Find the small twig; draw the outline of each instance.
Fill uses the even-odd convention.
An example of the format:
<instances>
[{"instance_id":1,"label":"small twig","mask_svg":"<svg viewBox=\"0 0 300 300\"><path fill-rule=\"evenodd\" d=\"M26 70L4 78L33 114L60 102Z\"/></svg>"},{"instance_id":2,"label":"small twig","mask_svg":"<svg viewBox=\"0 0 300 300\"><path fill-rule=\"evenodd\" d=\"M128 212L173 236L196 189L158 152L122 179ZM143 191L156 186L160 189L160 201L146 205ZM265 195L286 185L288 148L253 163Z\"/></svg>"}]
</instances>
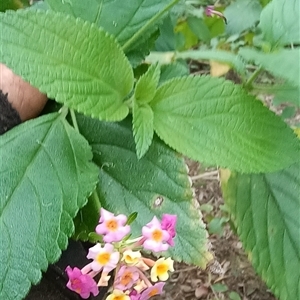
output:
<instances>
[{"instance_id":1,"label":"small twig","mask_svg":"<svg viewBox=\"0 0 300 300\"><path fill-rule=\"evenodd\" d=\"M218 170L214 170L214 171L207 172L193 176L191 176L191 180L194 181L199 180L197 179L217 180L219 176L219 172ZM217 176L215 177L212 176Z\"/></svg>"},{"instance_id":2,"label":"small twig","mask_svg":"<svg viewBox=\"0 0 300 300\"><path fill-rule=\"evenodd\" d=\"M258 76L262 71L263 70L261 66L257 68L252 74L245 84L244 83L244 88L249 89L253 88L252 87L252 84Z\"/></svg>"}]
</instances>

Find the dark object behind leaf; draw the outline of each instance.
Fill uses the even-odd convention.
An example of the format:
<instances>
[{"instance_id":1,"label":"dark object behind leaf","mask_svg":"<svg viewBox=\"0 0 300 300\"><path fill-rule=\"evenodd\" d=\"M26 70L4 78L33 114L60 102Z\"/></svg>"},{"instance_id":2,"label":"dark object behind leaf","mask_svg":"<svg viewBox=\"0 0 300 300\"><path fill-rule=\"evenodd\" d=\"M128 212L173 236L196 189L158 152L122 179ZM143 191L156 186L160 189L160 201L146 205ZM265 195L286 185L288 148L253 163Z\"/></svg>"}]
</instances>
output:
<instances>
[{"instance_id":1,"label":"dark object behind leaf","mask_svg":"<svg viewBox=\"0 0 300 300\"><path fill-rule=\"evenodd\" d=\"M4 133L10 129L21 123L21 120L19 115L17 111L12 107L7 98L7 94L3 94L2 90L0 90L0 134Z\"/></svg>"},{"instance_id":2,"label":"dark object behind leaf","mask_svg":"<svg viewBox=\"0 0 300 300\"><path fill-rule=\"evenodd\" d=\"M81 268L88 263L86 256L87 251L81 243L70 240L68 248L63 252L61 257L59 261L54 265L50 265L46 273L44 273L43 277L40 283L36 286L32 286L30 291L25 300L78 300L82 299L79 295L74 292L70 291L66 286L67 281L68 281L65 269L68 266ZM103 300L108 288L104 287L100 289L100 292L97 297L91 296L87 299L91 300Z\"/></svg>"}]
</instances>

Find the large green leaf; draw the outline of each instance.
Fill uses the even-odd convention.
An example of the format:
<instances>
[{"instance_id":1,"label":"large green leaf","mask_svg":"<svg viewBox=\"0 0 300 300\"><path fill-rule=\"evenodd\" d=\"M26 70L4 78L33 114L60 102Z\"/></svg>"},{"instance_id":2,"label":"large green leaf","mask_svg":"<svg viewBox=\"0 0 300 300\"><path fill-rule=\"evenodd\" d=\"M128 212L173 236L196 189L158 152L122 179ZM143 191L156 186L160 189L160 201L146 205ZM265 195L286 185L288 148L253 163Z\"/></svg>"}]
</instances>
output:
<instances>
[{"instance_id":1,"label":"large green leaf","mask_svg":"<svg viewBox=\"0 0 300 300\"><path fill-rule=\"evenodd\" d=\"M259 20L261 11L262 11L262 6L258 0L239 0L232 3L225 9L224 14L227 20L226 32L229 34L239 34L245 30L249 29Z\"/></svg>"},{"instance_id":2,"label":"large green leaf","mask_svg":"<svg viewBox=\"0 0 300 300\"><path fill-rule=\"evenodd\" d=\"M297 163L290 167L277 173L254 175L243 175L236 173L232 173L229 178L226 172L222 177L223 181L222 186L226 203L229 207L239 235L242 242L256 270L262 277L275 294L282 300L289 300L300 299L300 236L299 232L300 224L300 163Z\"/></svg>"},{"instance_id":3,"label":"large green leaf","mask_svg":"<svg viewBox=\"0 0 300 300\"><path fill-rule=\"evenodd\" d=\"M127 41L156 14L160 12L163 8L171 2L171 0L141 0L127 1L105 0L86 0L88 1L76 0L63 1L59 0L46 0L46 1L52 10L64 12L77 17L90 21L103 28L115 36L121 45ZM152 33L157 25L157 22L148 30ZM149 36L149 32L144 33Z\"/></svg>"},{"instance_id":4,"label":"large green leaf","mask_svg":"<svg viewBox=\"0 0 300 300\"><path fill-rule=\"evenodd\" d=\"M91 116L106 120L120 120L126 117L128 113L128 107L123 101L133 87L133 73L129 63L124 54L113 38L103 31L84 21L65 15L48 11L21 10L17 12L9 12L0 15L0 22L1 30L0 41L1 45L0 50L1 61L6 64L32 84L52 98L78 111Z\"/></svg>"},{"instance_id":5,"label":"large green leaf","mask_svg":"<svg viewBox=\"0 0 300 300\"><path fill-rule=\"evenodd\" d=\"M65 249L67 245L67 239L74 231L73 219L78 211L86 202L86 198L96 186L97 180L97 168L89 161L93 158L91 150L85 139L80 135L67 123L62 115L55 113L22 124L0 137L1 160L0 183L0 299L11 300L23 299L30 287L31 283L35 284L41 279L41 270L45 271L49 263L55 262L61 254L61 249Z\"/></svg>"},{"instance_id":6,"label":"large green leaf","mask_svg":"<svg viewBox=\"0 0 300 300\"><path fill-rule=\"evenodd\" d=\"M92 146L94 155L94 161L99 167L99 182L97 190L102 206L116 213L122 213L129 215L133 212L138 212L137 220L132 224L135 237L141 234L141 228L155 215L159 217L164 213L176 214L178 218L177 235L175 242L176 247L169 252L176 259L204 267L210 256L206 249L207 233L203 224L200 211L195 208L192 198L192 192L188 178L187 171L183 158L171 150L156 138L143 158L138 160L136 154L134 141L131 128L131 121L119 123L106 123L80 116L78 122L81 132L88 140Z\"/></svg>"},{"instance_id":7,"label":"large green leaf","mask_svg":"<svg viewBox=\"0 0 300 300\"><path fill-rule=\"evenodd\" d=\"M46 1L52 10L66 13L75 17L79 17L92 23L94 23L98 26L103 28L108 32L114 35L120 44L123 45L140 29L153 17L163 9L172 0L141 0L127 1L105 0L87 0L83 2L82 0L71 0L67 1L55 0L46 0ZM157 35L156 31L161 20L160 19L155 21L143 35L126 49L126 54L132 65L133 66L137 66L149 53L151 48L153 48Z\"/></svg>"},{"instance_id":8,"label":"large green leaf","mask_svg":"<svg viewBox=\"0 0 300 300\"><path fill-rule=\"evenodd\" d=\"M193 77L189 76L168 81L159 87L155 96L150 105L153 109L154 115L154 129L163 141L181 153L199 161L230 168L244 172L264 172L274 171L290 165L297 160L300 148L299 142L290 128L278 117L252 96L247 94L240 86L235 85L231 82L216 78L208 77Z\"/></svg>"},{"instance_id":9,"label":"large green leaf","mask_svg":"<svg viewBox=\"0 0 300 300\"><path fill-rule=\"evenodd\" d=\"M248 48L241 48L239 53L245 60L249 61L253 61L257 64L262 66L262 67L276 76L280 77L287 80L292 84L296 86L300 86L300 48L290 49L281 49L278 51L270 53L266 53L260 52L254 49Z\"/></svg>"},{"instance_id":10,"label":"large green leaf","mask_svg":"<svg viewBox=\"0 0 300 300\"><path fill-rule=\"evenodd\" d=\"M277 0L273 0L264 8L261 14L260 21L260 25L259 25L266 40L271 43L272 46L281 45L286 45L291 43L300 44L300 25L299 21L300 17L300 0L291 0L287 1Z\"/></svg>"},{"instance_id":11,"label":"large green leaf","mask_svg":"<svg viewBox=\"0 0 300 300\"><path fill-rule=\"evenodd\" d=\"M106 17L99 18L99 26L102 26L104 28L110 28L109 32L116 36L121 45L122 45L127 41L141 28L154 16L162 10L167 5L173 1L171 0L144 0L124 1L106 0L103 4L101 15ZM144 33L147 37L151 33L157 28L158 20L147 30L149 31Z\"/></svg>"}]
</instances>

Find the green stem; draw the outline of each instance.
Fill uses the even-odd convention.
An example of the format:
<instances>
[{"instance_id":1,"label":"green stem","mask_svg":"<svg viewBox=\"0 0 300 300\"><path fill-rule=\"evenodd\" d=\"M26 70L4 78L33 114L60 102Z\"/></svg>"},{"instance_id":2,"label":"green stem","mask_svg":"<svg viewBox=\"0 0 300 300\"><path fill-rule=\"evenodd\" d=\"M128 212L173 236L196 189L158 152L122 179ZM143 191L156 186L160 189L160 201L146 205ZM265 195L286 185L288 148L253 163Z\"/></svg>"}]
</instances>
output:
<instances>
[{"instance_id":1,"label":"green stem","mask_svg":"<svg viewBox=\"0 0 300 300\"><path fill-rule=\"evenodd\" d=\"M250 89L252 88L252 84L254 81L262 71L262 67L260 67L256 69L244 85L244 86L246 89Z\"/></svg>"},{"instance_id":2,"label":"green stem","mask_svg":"<svg viewBox=\"0 0 300 300\"><path fill-rule=\"evenodd\" d=\"M70 109L70 112L73 125L75 129L78 133L80 133L77 121L74 110L72 109Z\"/></svg>"},{"instance_id":3,"label":"green stem","mask_svg":"<svg viewBox=\"0 0 300 300\"><path fill-rule=\"evenodd\" d=\"M169 10L181 0L173 0L172 2L167 5L164 9L155 15L141 28L122 46L122 48L124 52L138 39L147 31L149 27L150 27L160 19L163 14Z\"/></svg>"},{"instance_id":4,"label":"green stem","mask_svg":"<svg viewBox=\"0 0 300 300\"><path fill-rule=\"evenodd\" d=\"M100 204L100 200L96 191L96 189L95 189L89 198L90 200L90 202L91 200L93 204L95 209L100 212L101 205Z\"/></svg>"}]
</instances>

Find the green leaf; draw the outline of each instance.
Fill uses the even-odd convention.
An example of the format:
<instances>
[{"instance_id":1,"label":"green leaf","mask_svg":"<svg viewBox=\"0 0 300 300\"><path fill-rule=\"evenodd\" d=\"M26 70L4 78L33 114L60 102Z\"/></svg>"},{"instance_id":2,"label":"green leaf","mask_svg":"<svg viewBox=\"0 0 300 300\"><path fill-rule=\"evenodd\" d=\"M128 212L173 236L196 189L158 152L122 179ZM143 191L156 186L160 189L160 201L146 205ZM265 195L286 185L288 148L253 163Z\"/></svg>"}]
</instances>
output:
<instances>
[{"instance_id":1,"label":"green leaf","mask_svg":"<svg viewBox=\"0 0 300 300\"><path fill-rule=\"evenodd\" d=\"M22 10L15 12L9 12L0 15L0 22L2 33L0 37L0 55L2 62L6 64L18 74L52 98L65 105L87 115L101 119L113 121L125 118L129 111L127 106L123 101L133 87L133 72L127 59L112 37L94 26L78 19L49 11Z\"/></svg>"},{"instance_id":2,"label":"green leaf","mask_svg":"<svg viewBox=\"0 0 300 300\"><path fill-rule=\"evenodd\" d=\"M281 49L278 51L269 53L265 53L249 48L241 48L239 53L245 60L250 61L254 61L257 65L261 65L265 69L274 75L282 78L287 80L293 85L298 86L300 82L300 64L295 62L300 62L300 48L290 49Z\"/></svg>"},{"instance_id":3,"label":"green leaf","mask_svg":"<svg viewBox=\"0 0 300 300\"><path fill-rule=\"evenodd\" d=\"M136 147L137 156L139 159L142 158L147 151L152 142L154 130L153 127L153 112L151 108L148 104L139 104L134 100L133 111L133 133L135 141Z\"/></svg>"},{"instance_id":4,"label":"green leaf","mask_svg":"<svg viewBox=\"0 0 300 300\"><path fill-rule=\"evenodd\" d=\"M211 34L207 26L202 19L195 17L188 17L187 20L187 22L190 28L200 41L209 42L211 39Z\"/></svg>"},{"instance_id":5,"label":"green leaf","mask_svg":"<svg viewBox=\"0 0 300 300\"><path fill-rule=\"evenodd\" d=\"M130 1L100 0L88 0L83 2L82 0L71 0L67 1L55 0L46 0L52 10L69 14L75 17L79 17L92 23L94 23L99 27L103 28L108 32L115 36L119 43L123 45L156 14L162 10L170 1L165 0L161 1L157 0L140 0ZM134 67L141 63L141 62L153 47L158 35L156 32L160 21L153 23L138 41L126 49L126 54L132 65Z\"/></svg>"},{"instance_id":6,"label":"green leaf","mask_svg":"<svg viewBox=\"0 0 300 300\"><path fill-rule=\"evenodd\" d=\"M277 173L254 175L243 175L236 173L228 174L223 172L222 181L223 194L228 205L235 223L241 240L256 270L278 298L284 300L300 298L300 237L299 233L300 223L299 213L300 209L300 163L296 163L290 167ZM283 151L281 155L286 155Z\"/></svg>"},{"instance_id":7,"label":"green leaf","mask_svg":"<svg viewBox=\"0 0 300 300\"><path fill-rule=\"evenodd\" d=\"M135 94L135 99L138 104L145 104L150 102L153 98L155 94L156 90L160 77L160 68L158 64L154 65L151 65L145 74L142 75L138 80L136 86L134 96Z\"/></svg>"},{"instance_id":8,"label":"green leaf","mask_svg":"<svg viewBox=\"0 0 300 300\"><path fill-rule=\"evenodd\" d=\"M225 23L223 19L221 18L213 17L209 17L205 16L204 19L204 21L208 28L210 32L211 36L211 38L216 37L223 34L225 31Z\"/></svg>"},{"instance_id":9,"label":"green leaf","mask_svg":"<svg viewBox=\"0 0 300 300\"><path fill-rule=\"evenodd\" d=\"M161 84L168 80L173 78L180 77L184 76L189 75L189 68L187 64L185 62L175 61L173 63L161 66L161 74L159 82L159 84Z\"/></svg>"},{"instance_id":10,"label":"green leaf","mask_svg":"<svg viewBox=\"0 0 300 300\"><path fill-rule=\"evenodd\" d=\"M132 212L134 213L131 213L128 217L126 224L130 225L134 222L137 217L138 213L136 212Z\"/></svg>"},{"instance_id":11,"label":"green leaf","mask_svg":"<svg viewBox=\"0 0 300 300\"><path fill-rule=\"evenodd\" d=\"M104 0L88 0L83 2L82 0L71 0L67 1L55 0L46 0L52 10L67 13L75 17L79 17L90 22L94 23L98 26L103 28L108 32L114 35L122 46L127 41L141 28L155 15L161 11L164 7L172 1L170 0L144 0L126 1ZM154 32L157 27L157 21L149 31L145 34L149 36Z\"/></svg>"},{"instance_id":12,"label":"green leaf","mask_svg":"<svg viewBox=\"0 0 300 300\"><path fill-rule=\"evenodd\" d=\"M172 51L176 50L176 36L174 30L174 26L176 25L177 17L175 20L169 13L168 16L164 19L162 24L159 26L159 30L160 34L155 43L155 50L158 51Z\"/></svg>"},{"instance_id":13,"label":"green leaf","mask_svg":"<svg viewBox=\"0 0 300 300\"><path fill-rule=\"evenodd\" d=\"M3 12L10 9L13 10L15 10L27 7L29 6L29 0L1 0L0 5L0 12Z\"/></svg>"},{"instance_id":14,"label":"green leaf","mask_svg":"<svg viewBox=\"0 0 300 300\"><path fill-rule=\"evenodd\" d=\"M179 59L183 59L204 60L214 60L227 63L237 70L239 73L244 74L246 69L245 63L244 62L240 57L233 53L227 52L229 51L219 50L191 50L193 51L188 50L190 51L185 51L177 53L176 54L176 58Z\"/></svg>"},{"instance_id":15,"label":"green leaf","mask_svg":"<svg viewBox=\"0 0 300 300\"><path fill-rule=\"evenodd\" d=\"M224 225L228 222L228 218L223 217L219 218L215 217L209 222L208 226L208 230L210 234L216 234L220 236L222 236L224 232Z\"/></svg>"},{"instance_id":16,"label":"green leaf","mask_svg":"<svg viewBox=\"0 0 300 300\"><path fill-rule=\"evenodd\" d=\"M252 96L247 94L241 87L224 80L207 76L205 77L188 77L174 79L165 83L158 88L156 95L150 104L154 113L154 130L163 141L181 153L193 159L209 164L227 167L244 172L265 172L274 171L285 167L297 161L300 147L299 142L290 128L278 117Z\"/></svg>"},{"instance_id":17,"label":"green leaf","mask_svg":"<svg viewBox=\"0 0 300 300\"><path fill-rule=\"evenodd\" d=\"M258 0L239 0L232 3L225 9L224 14L227 20L226 32L231 35L235 34L239 34L255 25L256 22L259 21L261 10L262 12L262 7Z\"/></svg>"},{"instance_id":18,"label":"green leaf","mask_svg":"<svg viewBox=\"0 0 300 300\"><path fill-rule=\"evenodd\" d=\"M101 12L101 16L98 25L103 27L115 36L121 45L122 45L127 41L140 29L154 16L162 10L167 5L173 1L171 0L145 0L125 1L105 0L103 3L103 7ZM159 20L144 34L149 37L157 28Z\"/></svg>"},{"instance_id":19,"label":"green leaf","mask_svg":"<svg viewBox=\"0 0 300 300\"><path fill-rule=\"evenodd\" d=\"M36 284L41 278L41 270L45 271L49 263L55 262L61 254L61 249L65 249L67 245L67 238L74 232L74 226L72 220L80 207L86 203L86 198L96 186L97 180L97 168L89 161L93 158L91 150L85 139L80 135L67 123L62 115L55 113L24 123L13 129L0 137L1 160L0 181L0 225L1 229L0 240L0 299L13 300L23 299L29 290L31 283Z\"/></svg>"},{"instance_id":20,"label":"green leaf","mask_svg":"<svg viewBox=\"0 0 300 300\"><path fill-rule=\"evenodd\" d=\"M141 40L139 44L136 44L134 48L127 51L126 50L126 55L132 66L132 67L136 67L141 64L144 60L146 56L150 55L150 50L154 47L156 39L157 39L159 35L159 30L155 30L146 40Z\"/></svg>"},{"instance_id":21,"label":"green leaf","mask_svg":"<svg viewBox=\"0 0 300 300\"><path fill-rule=\"evenodd\" d=\"M276 105L283 104L281 103L288 102L294 104L298 107L300 108L300 84L297 88L297 86L293 86L285 83L285 84L278 86L273 86L269 92L274 93L275 97L274 96L273 103Z\"/></svg>"},{"instance_id":22,"label":"green leaf","mask_svg":"<svg viewBox=\"0 0 300 300\"><path fill-rule=\"evenodd\" d=\"M84 1L76 0L44 0L44 2L48 4L48 6L52 11L59 12L63 12L64 14L68 14L76 18L78 17L91 23L98 23L100 17L103 4L103 0L88 0Z\"/></svg>"},{"instance_id":23,"label":"green leaf","mask_svg":"<svg viewBox=\"0 0 300 300\"><path fill-rule=\"evenodd\" d=\"M80 210L74 220L75 229L75 233L73 234L73 238L77 240L94 242L93 241L94 236L91 237L90 233L91 233L90 229L93 227L94 231L99 221L100 214L100 210L101 206L98 198L96 193L94 192L90 197L88 200L87 204ZM98 238L100 236L95 233L95 234Z\"/></svg>"},{"instance_id":24,"label":"green leaf","mask_svg":"<svg viewBox=\"0 0 300 300\"><path fill-rule=\"evenodd\" d=\"M230 292L229 295L229 299L232 300L242 300L238 293L234 292Z\"/></svg>"},{"instance_id":25,"label":"green leaf","mask_svg":"<svg viewBox=\"0 0 300 300\"><path fill-rule=\"evenodd\" d=\"M223 284L215 283L217 284L213 284L212 287L213 291L220 293L223 293L227 291L228 289L227 285Z\"/></svg>"},{"instance_id":26,"label":"green leaf","mask_svg":"<svg viewBox=\"0 0 300 300\"><path fill-rule=\"evenodd\" d=\"M300 0L291 0L287 1L277 0L273 0L264 8L261 14L260 21L259 25L266 40L271 43L272 46L283 45L287 45L292 43L299 44L300 42L300 25L299 21L300 17Z\"/></svg>"},{"instance_id":27,"label":"green leaf","mask_svg":"<svg viewBox=\"0 0 300 300\"><path fill-rule=\"evenodd\" d=\"M107 209L117 214L122 213L128 216L133 212L138 212L137 218L132 225L134 238L141 234L141 228L152 219L154 215L160 218L164 212L178 215L177 235L175 239L175 247L169 251L173 258L204 267L211 257L206 248L207 234L202 220L200 211L195 208L186 168L183 158L171 150L155 137L147 153L142 159L138 160L135 151L135 145L131 129L131 121L118 123L101 122L81 116L78 119L80 131L92 144L94 156L94 161L99 167L99 183L97 189L102 206Z\"/></svg>"},{"instance_id":28,"label":"green leaf","mask_svg":"<svg viewBox=\"0 0 300 300\"><path fill-rule=\"evenodd\" d=\"M285 83L280 83L272 85L268 84L254 84L253 86L255 93L261 93L269 95L271 94L274 95L273 101L272 102L275 106L287 103L300 107L300 85L298 86L294 86L288 83L284 82Z\"/></svg>"}]
</instances>

